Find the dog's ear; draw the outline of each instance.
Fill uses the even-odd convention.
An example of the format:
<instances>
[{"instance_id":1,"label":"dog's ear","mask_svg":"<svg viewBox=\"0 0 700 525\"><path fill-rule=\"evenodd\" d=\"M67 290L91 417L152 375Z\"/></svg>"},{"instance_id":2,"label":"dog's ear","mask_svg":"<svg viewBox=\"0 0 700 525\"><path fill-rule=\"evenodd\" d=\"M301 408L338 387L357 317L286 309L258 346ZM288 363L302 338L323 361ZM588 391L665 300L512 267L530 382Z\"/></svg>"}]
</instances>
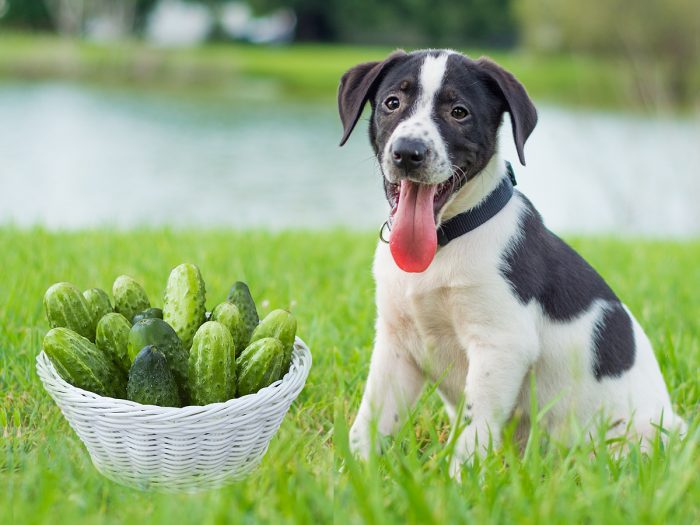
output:
<instances>
[{"instance_id":1,"label":"dog's ear","mask_svg":"<svg viewBox=\"0 0 700 525\"><path fill-rule=\"evenodd\" d=\"M397 50L382 62L369 62L360 64L347 71L341 78L338 91L338 108L344 131L341 141L340 146L345 144L361 115L366 103L373 95L381 75L389 65L393 63L400 57L407 54L402 50Z\"/></svg>"},{"instance_id":2,"label":"dog's ear","mask_svg":"<svg viewBox=\"0 0 700 525\"><path fill-rule=\"evenodd\" d=\"M514 140L521 165L525 165L524 144L534 129L537 122L537 112L523 85L510 73L487 58L483 57L476 61L477 65L483 73L495 83L495 87L505 103L506 110L510 115Z\"/></svg>"}]
</instances>

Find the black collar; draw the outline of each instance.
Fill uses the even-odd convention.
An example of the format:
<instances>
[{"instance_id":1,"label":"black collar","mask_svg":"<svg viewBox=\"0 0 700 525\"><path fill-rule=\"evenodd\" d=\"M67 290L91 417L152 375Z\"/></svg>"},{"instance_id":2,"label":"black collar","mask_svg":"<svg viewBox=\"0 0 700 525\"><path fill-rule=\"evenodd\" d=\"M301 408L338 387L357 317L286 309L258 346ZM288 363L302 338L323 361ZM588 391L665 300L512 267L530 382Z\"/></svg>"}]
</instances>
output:
<instances>
[{"instance_id":1,"label":"black collar","mask_svg":"<svg viewBox=\"0 0 700 525\"><path fill-rule=\"evenodd\" d=\"M476 229L493 217L504 208L512 196L514 191L514 187L517 183L515 177L511 164L506 160L506 169L508 176L478 205L468 210L453 217L440 225L437 230L438 242L440 246L446 246L450 241Z\"/></svg>"}]
</instances>

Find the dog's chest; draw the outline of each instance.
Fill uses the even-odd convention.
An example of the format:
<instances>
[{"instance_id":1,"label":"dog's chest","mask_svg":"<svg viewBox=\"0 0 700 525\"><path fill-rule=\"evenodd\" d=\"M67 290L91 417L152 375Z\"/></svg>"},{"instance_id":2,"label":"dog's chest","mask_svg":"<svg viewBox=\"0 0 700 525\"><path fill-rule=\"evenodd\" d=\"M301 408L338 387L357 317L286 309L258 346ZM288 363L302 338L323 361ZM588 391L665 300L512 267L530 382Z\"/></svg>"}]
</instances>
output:
<instances>
[{"instance_id":1,"label":"dog's chest","mask_svg":"<svg viewBox=\"0 0 700 525\"><path fill-rule=\"evenodd\" d=\"M396 267L387 244L380 244L375 255L374 272L377 285L377 301L378 313L384 323L394 331L390 336L400 341L402 350L410 353L414 360L427 376L440 381L449 398L452 390L462 392L467 369L467 351L471 344L487 343L512 328L511 320L522 318L523 306L519 303L503 273L504 257L518 233L518 220L522 205L514 198L498 215L478 229L453 241L439 251L428 269L420 274L405 273Z\"/></svg>"},{"instance_id":2,"label":"dog's chest","mask_svg":"<svg viewBox=\"0 0 700 525\"><path fill-rule=\"evenodd\" d=\"M456 312L462 310L458 305L469 300L468 290L444 287L425 292L408 290L404 310L404 314L415 331L417 344L409 346L406 349L426 375L436 382L440 382L443 389L450 390L454 389L457 395L464 384L468 363L464 349L471 339L477 335L473 318L468 311L463 311L461 315ZM456 314L461 319L455 319Z\"/></svg>"},{"instance_id":3,"label":"dog's chest","mask_svg":"<svg viewBox=\"0 0 700 525\"><path fill-rule=\"evenodd\" d=\"M375 260L375 276L377 280L377 304L380 316L395 332L389 336L401 341L401 350L408 352L427 377L440 382L440 390L447 399L458 399L463 389L467 371L467 350L471 345L487 342L494 334L503 331L503 319L519 315L515 310L521 308L501 272L502 254L508 244L504 242L474 243L475 239L465 239L438 254L428 270L421 274L407 274L397 269L387 248L380 245Z\"/></svg>"},{"instance_id":4,"label":"dog's chest","mask_svg":"<svg viewBox=\"0 0 700 525\"><path fill-rule=\"evenodd\" d=\"M504 279L490 269L484 269L483 274L474 280L470 279L472 272L465 272L463 279L448 286L441 286L427 290L407 287L403 313L416 331L418 344L409 349L415 360L427 375L436 380L448 373L462 390L467 369L467 350L474 345L489 344L494 333L502 330L501 321L502 312L512 303L509 293L504 297ZM448 384L452 381L446 378Z\"/></svg>"}]
</instances>

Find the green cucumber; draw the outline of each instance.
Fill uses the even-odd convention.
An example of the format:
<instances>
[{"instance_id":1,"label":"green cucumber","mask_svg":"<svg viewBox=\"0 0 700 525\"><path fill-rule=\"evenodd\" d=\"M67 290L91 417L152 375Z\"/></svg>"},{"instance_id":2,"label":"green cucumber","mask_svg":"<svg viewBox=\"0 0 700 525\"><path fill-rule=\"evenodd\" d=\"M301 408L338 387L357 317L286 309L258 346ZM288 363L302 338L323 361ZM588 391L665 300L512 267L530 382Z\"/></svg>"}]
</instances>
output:
<instances>
[{"instance_id":1,"label":"green cucumber","mask_svg":"<svg viewBox=\"0 0 700 525\"><path fill-rule=\"evenodd\" d=\"M89 310L90 310L95 328L103 316L114 311L113 310L109 297L106 292L99 288L93 288L83 291L83 295L88 305Z\"/></svg>"},{"instance_id":2,"label":"green cucumber","mask_svg":"<svg viewBox=\"0 0 700 525\"><path fill-rule=\"evenodd\" d=\"M262 388L268 386L280 378L284 356L284 346L277 338L262 338L249 345L236 361L238 381L237 395L242 396L255 393Z\"/></svg>"},{"instance_id":3,"label":"green cucumber","mask_svg":"<svg viewBox=\"0 0 700 525\"><path fill-rule=\"evenodd\" d=\"M131 360L128 354L128 346L129 334L132 327L128 320L122 315L115 312L104 315L97 324L96 335L96 345L98 349L119 365L124 372L128 374L131 364Z\"/></svg>"},{"instance_id":4,"label":"green cucumber","mask_svg":"<svg viewBox=\"0 0 700 525\"><path fill-rule=\"evenodd\" d=\"M189 381L192 403L196 405L204 405L219 402L223 402L235 397L236 387L236 371L234 342L229 330L222 324L216 321L207 321L196 331L189 357Z\"/></svg>"},{"instance_id":5,"label":"green cucumber","mask_svg":"<svg viewBox=\"0 0 700 525\"><path fill-rule=\"evenodd\" d=\"M128 345L129 360L133 363L136 357L143 348L150 345L154 345L163 353L178 385L181 401L186 404L189 400L188 377L188 352L184 348L179 338L171 326L161 319L145 319L135 324L129 332Z\"/></svg>"},{"instance_id":6,"label":"green cucumber","mask_svg":"<svg viewBox=\"0 0 700 525\"><path fill-rule=\"evenodd\" d=\"M238 281L231 288L227 297L227 301L233 304L238 308L245 327L245 335L242 346L244 348L249 344L251 335L259 322L259 317L254 300L246 283Z\"/></svg>"},{"instance_id":7,"label":"green cucumber","mask_svg":"<svg viewBox=\"0 0 700 525\"><path fill-rule=\"evenodd\" d=\"M85 298L78 288L71 283L61 282L53 285L46 291L43 301L48 321L51 328L63 327L67 328L94 342L96 321Z\"/></svg>"},{"instance_id":8,"label":"green cucumber","mask_svg":"<svg viewBox=\"0 0 700 525\"><path fill-rule=\"evenodd\" d=\"M164 300L163 313L163 319L172 326L184 345L185 349L189 349L192 344L193 337L199 326L204 322L206 310L205 305L205 285L198 267L192 264L185 263L178 266L171 271L167 283Z\"/></svg>"},{"instance_id":9,"label":"green cucumber","mask_svg":"<svg viewBox=\"0 0 700 525\"><path fill-rule=\"evenodd\" d=\"M166 407L181 407L181 402L176 381L171 371L166 358L154 345L148 345L138 353L129 372L127 391L127 399L146 405L156 405Z\"/></svg>"},{"instance_id":10,"label":"green cucumber","mask_svg":"<svg viewBox=\"0 0 700 525\"><path fill-rule=\"evenodd\" d=\"M162 309L158 308L149 308L145 310L134 315L132 319L132 324L135 324L140 321L146 319L154 318L163 319L163 313Z\"/></svg>"},{"instance_id":11,"label":"green cucumber","mask_svg":"<svg viewBox=\"0 0 700 525\"><path fill-rule=\"evenodd\" d=\"M238 309L233 303L225 302L216 306L212 312L211 319L219 322L225 326L230 332L233 338L236 357L245 349L246 343L246 329Z\"/></svg>"},{"instance_id":12,"label":"green cucumber","mask_svg":"<svg viewBox=\"0 0 700 525\"><path fill-rule=\"evenodd\" d=\"M150 302L146 293L142 286L132 278L126 275L118 276L113 285L114 309L128 320L132 320L135 314L144 310L150 307Z\"/></svg>"},{"instance_id":13,"label":"green cucumber","mask_svg":"<svg viewBox=\"0 0 700 525\"><path fill-rule=\"evenodd\" d=\"M117 398L124 398L126 391L126 376L117 366L114 362L105 355L88 339L65 327L58 327L50 330L43 339L43 349L62 378L74 386L93 392L99 395Z\"/></svg>"},{"instance_id":14,"label":"green cucumber","mask_svg":"<svg viewBox=\"0 0 700 525\"><path fill-rule=\"evenodd\" d=\"M252 343L263 338L270 337L278 338L284 347L284 357L281 374L284 375L289 369L291 362L297 326L296 318L286 310L278 309L269 313L260 323L255 329L251 337L250 342Z\"/></svg>"}]
</instances>

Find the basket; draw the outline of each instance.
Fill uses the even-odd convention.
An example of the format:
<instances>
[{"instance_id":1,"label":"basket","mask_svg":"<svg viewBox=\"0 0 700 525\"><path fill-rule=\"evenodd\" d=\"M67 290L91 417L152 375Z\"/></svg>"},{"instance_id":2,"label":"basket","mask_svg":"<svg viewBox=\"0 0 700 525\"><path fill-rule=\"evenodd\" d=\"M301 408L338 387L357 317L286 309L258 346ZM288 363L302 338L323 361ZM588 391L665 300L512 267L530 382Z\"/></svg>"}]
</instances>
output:
<instances>
[{"instance_id":1,"label":"basket","mask_svg":"<svg viewBox=\"0 0 700 525\"><path fill-rule=\"evenodd\" d=\"M138 489L171 492L195 492L218 487L244 477L259 464L290 406L303 388L312 363L311 353L303 341L296 338L290 370L283 378L253 394L221 403L175 408L139 404L131 401L106 397L73 386L62 379L43 351L37 356L37 372L44 386L86 447L97 470L115 482Z\"/></svg>"}]
</instances>

